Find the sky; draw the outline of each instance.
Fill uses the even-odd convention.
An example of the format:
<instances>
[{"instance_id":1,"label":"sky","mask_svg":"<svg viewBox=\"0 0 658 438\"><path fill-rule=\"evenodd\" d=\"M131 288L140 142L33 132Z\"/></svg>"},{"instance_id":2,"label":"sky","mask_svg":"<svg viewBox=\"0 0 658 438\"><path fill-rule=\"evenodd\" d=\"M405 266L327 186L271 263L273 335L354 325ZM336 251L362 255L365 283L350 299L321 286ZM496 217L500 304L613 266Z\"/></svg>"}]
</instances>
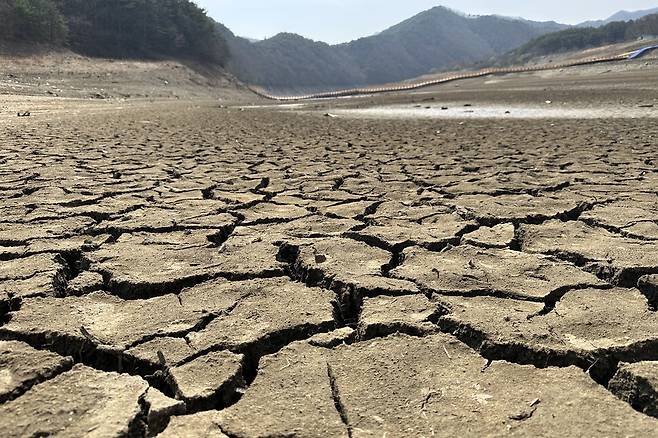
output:
<instances>
[{"instance_id":1,"label":"sky","mask_svg":"<svg viewBox=\"0 0 658 438\"><path fill-rule=\"evenodd\" d=\"M194 0L202 7L206 9L213 18L227 26L237 35L258 39L267 38L281 32L293 32L317 41L323 41L331 44L345 42L376 33L427 9L441 5L475 15L496 14L542 21L552 20L568 24L573 24L592 19L603 19L620 10L637 10L658 7L658 0L449 0Z\"/></svg>"}]
</instances>

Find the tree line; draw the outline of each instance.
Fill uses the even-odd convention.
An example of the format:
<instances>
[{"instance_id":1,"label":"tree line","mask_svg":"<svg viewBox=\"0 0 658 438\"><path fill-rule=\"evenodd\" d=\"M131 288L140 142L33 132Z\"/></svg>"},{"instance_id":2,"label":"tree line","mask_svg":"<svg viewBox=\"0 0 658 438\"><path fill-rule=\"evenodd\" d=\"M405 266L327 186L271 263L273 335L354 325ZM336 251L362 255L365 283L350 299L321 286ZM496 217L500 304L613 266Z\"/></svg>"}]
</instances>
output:
<instances>
[{"instance_id":1,"label":"tree line","mask_svg":"<svg viewBox=\"0 0 658 438\"><path fill-rule=\"evenodd\" d=\"M175 57L192 58L223 65L228 57L228 49L225 40L216 31L215 22L206 15L205 11L189 0L0 0L0 41L11 42L45 43L57 46L68 46L80 53L91 56L123 58L144 58L168 56Z\"/></svg>"},{"instance_id":2,"label":"tree line","mask_svg":"<svg viewBox=\"0 0 658 438\"><path fill-rule=\"evenodd\" d=\"M637 20L624 22L613 22L599 28L573 28L541 36L533 40L516 50L515 54L523 56L537 56L583 49L634 40L646 36L658 36L658 14L652 14L641 18Z\"/></svg>"}]
</instances>

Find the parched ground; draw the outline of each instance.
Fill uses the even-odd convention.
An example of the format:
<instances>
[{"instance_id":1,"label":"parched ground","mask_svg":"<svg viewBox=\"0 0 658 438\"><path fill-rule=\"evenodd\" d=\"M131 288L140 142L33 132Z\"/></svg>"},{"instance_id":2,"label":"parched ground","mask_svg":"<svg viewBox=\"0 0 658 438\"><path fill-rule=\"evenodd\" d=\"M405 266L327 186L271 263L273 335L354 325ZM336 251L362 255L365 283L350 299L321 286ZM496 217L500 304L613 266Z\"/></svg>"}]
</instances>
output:
<instances>
[{"instance_id":1,"label":"parched ground","mask_svg":"<svg viewBox=\"0 0 658 438\"><path fill-rule=\"evenodd\" d=\"M95 107L81 102L74 113L63 106L24 118L6 115L0 121L0 424L2 436L325 437L536 436L650 436L656 433L658 409L658 160L656 118L563 120L371 120L324 116L324 112L294 112L176 103Z\"/></svg>"}]
</instances>

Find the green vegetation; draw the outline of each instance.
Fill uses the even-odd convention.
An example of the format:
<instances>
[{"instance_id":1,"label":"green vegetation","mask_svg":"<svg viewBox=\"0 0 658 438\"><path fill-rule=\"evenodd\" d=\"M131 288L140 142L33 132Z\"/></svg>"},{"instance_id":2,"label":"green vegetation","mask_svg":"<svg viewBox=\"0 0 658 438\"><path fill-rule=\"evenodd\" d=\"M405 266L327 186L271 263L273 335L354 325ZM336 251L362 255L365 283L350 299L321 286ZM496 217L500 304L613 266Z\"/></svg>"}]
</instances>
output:
<instances>
[{"instance_id":1,"label":"green vegetation","mask_svg":"<svg viewBox=\"0 0 658 438\"><path fill-rule=\"evenodd\" d=\"M193 58L209 62L223 64L229 55L225 41L216 33L215 24L196 4L189 0L0 0L0 18L4 24L0 31L0 41L47 43L57 46L67 44L73 49L86 55L123 58L128 57L174 57Z\"/></svg>"},{"instance_id":2,"label":"green vegetation","mask_svg":"<svg viewBox=\"0 0 658 438\"><path fill-rule=\"evenodd\" d=\"M3 23L0 27L0 41L16 40L32 42L51 42L58 45L65 41L67 34L67 27L63 16L52 0L0 0L0 19Z\"/></svg>"},{"instance_id":3,"label":"green vegetation","mask_svg":"<svg viewBox=\"0 0 658 438\"><path fill-rule=\"evenodd\" d=\"M633 40L643 36L658 36L658 14L652 14L634 21L622 22L613 22L599 28L574 28L541 36L527 43L513 53L518 56L525 57L540 56L557 53L583 49Z\"/></svg>"}]
</instances>

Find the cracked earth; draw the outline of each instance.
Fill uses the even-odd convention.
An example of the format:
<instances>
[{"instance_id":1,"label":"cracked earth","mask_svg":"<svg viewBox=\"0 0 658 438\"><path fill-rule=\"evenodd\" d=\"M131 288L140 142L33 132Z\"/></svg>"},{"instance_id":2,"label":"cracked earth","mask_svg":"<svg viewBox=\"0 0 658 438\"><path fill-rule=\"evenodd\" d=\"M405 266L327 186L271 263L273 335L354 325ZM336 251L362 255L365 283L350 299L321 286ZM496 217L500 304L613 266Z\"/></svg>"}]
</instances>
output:
<instances>
[{"instance_id":1,"label":"cracked earth","mask_svg":"<svg viewBox=\"0 0 658 438\"><path fill-rule=\"evenodd\" d=\"M535 120L529 123L509 120L388 120L330 119L319 114L221 108L216 105L155 104L72 116L63 113L0 124L0 425L3 436L254 437L648 436L656 433L658 412L658 127L652 119Z\"/></svg>"}]
</instances>

